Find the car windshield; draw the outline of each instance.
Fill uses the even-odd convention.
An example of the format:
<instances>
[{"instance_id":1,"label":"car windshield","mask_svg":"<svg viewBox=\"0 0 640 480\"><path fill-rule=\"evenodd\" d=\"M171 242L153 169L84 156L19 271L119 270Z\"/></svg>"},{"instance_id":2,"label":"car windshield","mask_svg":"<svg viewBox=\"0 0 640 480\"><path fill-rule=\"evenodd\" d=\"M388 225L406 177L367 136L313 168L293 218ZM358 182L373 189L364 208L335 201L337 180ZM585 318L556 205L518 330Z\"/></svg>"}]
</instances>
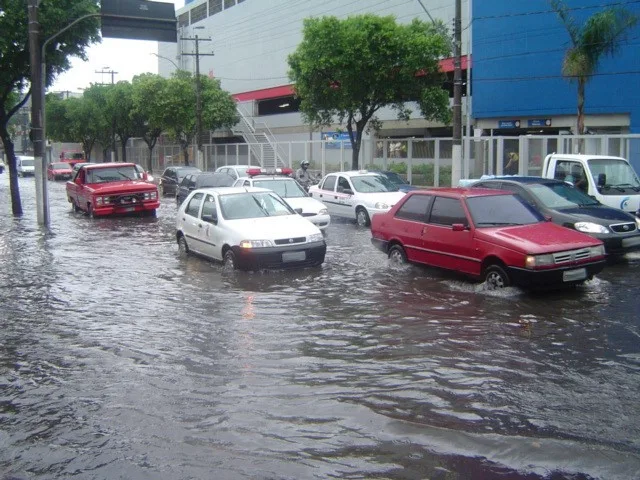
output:
<instances>
[{"instance_id":1,"label":"car windshield","mask_svg":"<svg viewBox=\"0 0 640 480\"><path fill-rule=\"evenodd\" d=\"M388 180L394 184L399 186L402 185L402 186L407 185L407 182L398 174L394 172L384 172L383 174Z\"/></svg>"},{"instance_id":2,"label":"car windshield","mask_svg":"<svg viewBox=\"0 0 640 480\"><path fill-rule=\"evenodd\" d=\"M488 228L502 226L527 225L544 221L544 217L539 212L529 205L520 197L516 195L491 195L485 196L471 197L467 199L467 204L473 220L474 224L477 228Z\"/></svg>"},{"instance_id":3,"label":"car windshield","mask_svg":"<svg viewBox=\"0 0 640 480\"><path fill-rule=\"evenodd\" d=\"M216 174L204 175L199 175L196 179L196 188L211 187L225 187L230 186L234 183L234 179L230 176L225 173L214 173Z\"/></svg>"},{"instance_id":4,"label":"car windshield","mask_svg":"<svg viewBox=\"0 0 640 480\"><path fill-rule=\"evenodd\" d=\"M86 183L104 183L128 180L138 180L138 175L134 166L118 166L120 167L97 168L91 169L87 169L86 176Z\"/></svg>"},{"instance_id":5,"label":"car windshield","mask_svg":"<svg viewBox=\"0 0 640 480\"><path fill-rule=\"evenodd\" d=\"M254 180L253 186L264 188L275 191L279 195L284 198L293 198L306 197L307 195L300 185L293 179L284 179Z\"/></svg>"},{"instance_id":6,"label":"car windshield","mask_svg":"<svg viewBox=\"0 0 640 480\"><path fill-rule=\"evenodd\" d=\"M589 168L593 174L594 180L596 183L600 174L606 174L606 183L604 188L630 188L640 190L640 182L634 170L626 161L613 158L605 159L592 159L588 160Z\"/></svg>"},{"instance_id":7,"label":"car windshield","mask_svg":"<svg viewBox=\"0 0 640 480\"><path fill-rule=\"evenodd\" d=\"M61 169L71 169L71 166L67 163L61 162L57 162L59 163L55 163L51 164L51 168L54 169L58 170Z\"/></svg>"},{"instance_id":8,"label":"car windshield","mask_svg":"<svg viewBox=\"0 0 640 480\"><path fill-rule=\"evenodd\" d=\"M21 159L20 163L21 163L22 166L34 166L34 159Z\"/></svg>"},{"instance_id":9,"label":"car windshield","mask_svg":"<svg viewBox=\"0 0 640 480\"><path fill-rule=\"evenodd\" d=\"M531 194L543 205L548 208L554 209L573 208L577 206L590 206L597 205L600 203L574 187L562 182L558 183L544 184L534 184L529 187Z\"/></svg>"},{"instance_id":10,"label":"car windshield","mask_svg":"<svg viewBox=\"0 0 640 480\"><path fill-rule=\"evenodd\" d=\"M266 217L288 215L294 215L296 214L282 199L272 192L245 192L241 193L222 195L219 197L222 216L228 220L234 220Z\"/></svg>"},{"instance_id":11,"label":"car windshield","mask_svg":"<svg viewBox=\"0 0 640 480\"><path fill-rule=\"evenodd\" d=\"M365 193L394 192L398 191L398 187L385 177L382 175L364 175L360 176L352 176L351 181L356 192Z\"/></svg>"}]
</instances>

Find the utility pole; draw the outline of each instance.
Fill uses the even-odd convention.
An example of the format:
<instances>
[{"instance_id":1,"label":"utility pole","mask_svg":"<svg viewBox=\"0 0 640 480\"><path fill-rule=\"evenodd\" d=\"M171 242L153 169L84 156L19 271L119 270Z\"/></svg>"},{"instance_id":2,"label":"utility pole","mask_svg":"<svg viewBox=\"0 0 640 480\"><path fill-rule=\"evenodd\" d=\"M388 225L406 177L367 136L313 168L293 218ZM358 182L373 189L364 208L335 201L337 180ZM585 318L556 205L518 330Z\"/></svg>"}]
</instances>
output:
<instances>
[{"instance_id":1,"label":"utility pole","mask_svg":"<svg viewBox=\"0 0 640 480\"><path fill-rule=\"evenodd\" d=\"M462 142L461 95L462 82L461 59L461 0L455 0L454 39L454 89L453 112L453 135L452 158L452 186L457 186L461 177L462 163Z\"/></svg>"},{"instance_id":2,"label":"utility pole","mask_svg":"<svg viewBox=\"0 0 640 480\"><path fill-rule=\"evenodd\" d=\"M112 138L113 146L111 154L111 161L118 162L118 157L116 145L115 123L115 113L112 122ZM103 69L99 71L95 71L95 73L106 74L111 74L111 85L114 85L114 81L115 75L119 73L109 69L111 67L103 67ZM105 85L102 82L101 85Z\"/></svg>"},{"instance_id":3,"label":"utility pole","mask_svg":"<svg viewBox=\"0 0 640 480\"><path fill-rule=\"evenodd\" d=\"M213 56L213 53L199 53L199 42L204 41L211 41L211 38L199 38L197 34L193 38L181 37L181 40L195 41L195 54L186 53L182 53L182 55L194 55L195 59L196 73L195 71L196 101L196 131L197 153L198 156L196 166L203 169L203 164L204 156L202 142L202 115L201 92L201 85L199 63L200 56Z\"/></svg>"},{"instance_id":4,"label":"utility pole","mask_svg":"<svg viewBox=\"0 0 640 480\"><path fill-rule=\"evenodd\" d=\"M32 139L34 151L34 170L36 193L36 198L46 200L41 203L36 201L38 224L49 226L49 217L47 197L47 186L45 178L46 169L44 164L45 156L45 150L43 132L44 119L42 106L44 102L43 87L46 83L46 79L40 68L41 62L40 37L40 25L38 19L38 0L28 0L28 18L29 24L28 28L31 69L31 94Z\"/></svg>"}]
</instances>

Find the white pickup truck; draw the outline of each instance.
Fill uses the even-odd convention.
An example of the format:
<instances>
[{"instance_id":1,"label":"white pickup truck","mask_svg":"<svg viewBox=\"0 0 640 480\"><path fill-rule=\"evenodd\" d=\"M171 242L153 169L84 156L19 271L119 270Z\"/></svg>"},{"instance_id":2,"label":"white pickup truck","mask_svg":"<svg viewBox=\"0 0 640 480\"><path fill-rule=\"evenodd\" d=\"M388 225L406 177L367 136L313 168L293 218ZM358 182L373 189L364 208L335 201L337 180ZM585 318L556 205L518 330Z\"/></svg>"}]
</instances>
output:
<instances>
[{"instance_id":1,"label":"white pickup truck","mask_svg":"<svg viewBox=\"0 0 640 480\"><path fill-rule=\"evenodd\" d=\"M547 178L553 178L569 182L586 193L605 205L623 210L640 216L640 180L630 163L624 158L604 155L570 154L552 153L546 156L542 168L541 176Z\"/></svg>"}]
</instances>

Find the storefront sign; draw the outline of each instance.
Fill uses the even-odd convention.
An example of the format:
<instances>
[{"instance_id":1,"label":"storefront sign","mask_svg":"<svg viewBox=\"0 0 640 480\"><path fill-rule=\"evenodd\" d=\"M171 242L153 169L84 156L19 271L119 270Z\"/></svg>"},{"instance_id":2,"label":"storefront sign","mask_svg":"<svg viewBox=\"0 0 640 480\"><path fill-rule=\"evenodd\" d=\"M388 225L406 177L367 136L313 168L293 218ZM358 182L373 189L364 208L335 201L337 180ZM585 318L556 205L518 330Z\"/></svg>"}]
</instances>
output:
<instances>
[{"instance_id":1,"label":"storefront sign","mask_svg":"<svg viewBox=\"0 0 640 480\"><path fill-rule=\"evenodd\" d=\"M528 126L531 127L548 127L552 125L551 119L531 119L529 120L528 121Z\"/></svg>"},{"instance_id":2,"label":"storefront sign","mask_svg":"<svg viewBox=\"0 0 640 480\"><path fill-rule=\"evenodd\" d=\"M498 123L498 128L502 129L515 128L520 128L520 120L499 120Z\"/></svg>"}]
</instances>

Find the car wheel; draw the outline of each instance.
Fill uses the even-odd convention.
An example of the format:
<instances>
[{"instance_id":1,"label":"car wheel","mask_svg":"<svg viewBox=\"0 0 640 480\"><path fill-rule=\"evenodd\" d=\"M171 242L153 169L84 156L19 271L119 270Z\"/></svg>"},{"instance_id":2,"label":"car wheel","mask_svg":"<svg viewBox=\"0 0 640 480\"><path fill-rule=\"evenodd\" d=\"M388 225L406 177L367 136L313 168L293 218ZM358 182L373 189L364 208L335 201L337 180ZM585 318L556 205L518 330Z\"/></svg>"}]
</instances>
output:
<instances>
[{"instance_id":1,"label":"car wheel","mask_svg":"<svg viewBox=\"0 0 640 480\"><path fill-rule=\"evenodd\" d=\"M356 220L358 225L364 227L366 227L370 225L370 219L368 214L366 210L362 207L358 207L356 211Z\"/></svg>"},{"instance_id":2,"label":"car wheel","mask_svg":"<svg viewBox=\"0 0 640 480\"><path fill-rule=\"evenodd\" d=\"M504 269L501 266L494 264L488 266L485 270L484 275L484 280L486 285L489 290L494 290L510 286L511 282L508 275Z\"/></svg>"},{"instance_id":3,"label":"car wheel","mask_svg":"<svg viewBox=\"0 0 640 480\"><path fill-rule=\"evenodd\" d=\"M393 245L389 251L388 256L389 260L393 263L398 264L407 264L407 259L406 254L402 246L398 245Z\"/></svg>"},{"instance_id":4,"label":"car wheel","mask_svg":"<svg viewBox=\"0 0 640 480\"><path fill-rule=\"evenodd\" d=\"M71 200L72 206L72 207L73 212L77 212L76 213L80 211L80 209L74 200Z\"/></svg>"},{"instance_id":5,"label":"car wheel","mask_svg":"<svg viewBox=\"0 0 640 480\"><path fill-rule=\"evenodd\" d=\"M143 210L142 212L142 216L145 217L156 217L157 214L155 209L151 210Z\"/></svg>"},{"instance_id":6,"label":"car wheel","mask_svg":"<svg viewBox=\"0 0 640 480\"><path fill-rule=\"evenodd\" d=\"M182 234L178 239L178 248L180 253L185 255L189 253L189 248L186 239Z\"/></svg>"},{"instance_id":7,"label":"car wheel","mask_svg":"<svg viewBox=\"0 0 640 480\"><path fill-rule=\"evenodd\" d=\"M90 218L95 218L94 210L93 209L92 204L88 203L90 204L87 204L87 214L89 217Z\"/></svg>"},{"instance_id":8,"label":"car wheel","mask_svg":"<svg viewBox=\"0 0 640 480\"><path fill-rule=\"evenodd\" d=\"M224 256L223 263L225 269L228 270L236 270L237 268L236 257L234 253L231 249L227 250L227 251Z\"/></svg>"}]
</instances>

